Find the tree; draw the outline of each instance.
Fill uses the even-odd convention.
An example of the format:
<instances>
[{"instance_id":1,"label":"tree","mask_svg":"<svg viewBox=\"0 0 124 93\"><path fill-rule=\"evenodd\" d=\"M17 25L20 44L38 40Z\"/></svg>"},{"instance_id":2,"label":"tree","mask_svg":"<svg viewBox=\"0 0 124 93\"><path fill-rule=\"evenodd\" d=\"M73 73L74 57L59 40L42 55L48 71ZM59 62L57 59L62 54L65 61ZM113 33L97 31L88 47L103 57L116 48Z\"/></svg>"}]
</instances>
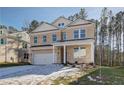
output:
<instances>
[{"instance_id":1,"label":"tree","mask_svg":"<svg viewBox=\"0 0 124 93\"><path fill-rule=\"evenodd\" d=\"M85 8L81 8L79 12L74 14L74 15L69 16L68 19L72 21L73 21L80 18L82 19L86 19L88 16L86 11Z\"/></svg>"},{"instance_id":2,"label":"tree","mask_svg":"<svg viewBox=\"0 0 124 93\"><path fill-rule=\"evenodd\" d=\"M100 55L100 63L102 63L103 65L103 63L105 60L104 61L105 57L105 53L104 48L107 35L107 19L108 21L107 12L108 11L107 8L104 8L102 11L100 22L100 26L99 37L99 41L100 49L99 47Z\"/></svg>"},{"instance_id":3,"label":"tree","mask_svg":"<svg viewBox=\"0 0 124 93\"><path fill-rule=\"evenodd\" d=\"M123 37L123 67L124 65L124 11L122 14L122 25Z\"/></svg>"},{"instance_id":4,"label":"tree","mask_svg":"<svg viewBox=\"0 0 124 93\"><path fill-rule=\"evenodd\" d=\"M68 19L72 21L75 19L73 19L74 17L73 16L69 16Z\"/></svg>"},{"instance_id":5,"label":"tree","mask_svg":"<svg viewBox=\"0 0 124 93\"><path fill-rule=\"evenodd\" d=\"M111 47L111 43L112 39L111 41L112 37L112 21L113 23L112 16L112 11L110 9L109 13L108 17L109 16L108 29L108 60L107 60L110 66L112 66L112 55L111 51L112 51Z\"/></svg>"},{"instance_id":6,"label":"tree","mask_svg":"<svg viewBox=\"0 0 124 93\"><path fill-rule=\"evenodd\" d=\"M105 7L102 11L101 19L100 20L100 24L98 28L99 28L99 49L97 53L97 56L99 52L100 58L99 56L100 61L99 62L105 65L113 66L114 65L122 65L122 61L124 66L124 12L121 11L119 12L114 16L113 17L111 9L110 11L106 8ZM123 48L122 46L123 43ZM105 62L107 63L104 63Z\"/></svg>"},{"instance_id":7,"label":"tree","mask_svg":"<svg viewBox=\"0 0 124 93\"><path fill-rule=\"evenodd\" d=\"M98 61L98 51L97 53L98 49L97 45L98 41L97 43L98 39L98 29L99 21L97 20L93 20L94 23L95 21L95 30L96 28L95 33L95 45L94 43L95 47L94 52L95 58L94 56L95 64L96 65Z\"/></svg>"},{"instance_id":8,"label":"tree","mask_svg":"<svg viewBox=\"0 0 124 93\"><path fill-rule=\"evenodd\" d=\"M31 32L39 26L39 22L37 20L33 20L29 25L29 29L28 32L30 33Z\"/></svg>"},{"instance_id":9,"label":"tree","mask_svg":"<svg viewBox=\"0 0 124 93\"><path fill-rule=\"evenodd\" d=\"M81 8L80 12L79 13L79 17L82 19L86 19L87 17L87 13L85 9L86 8Z\"/></svg>"},{"instance_id":10,"label":"tree","mask_svg":"<svg viewBox=\"0 0 124 93\"><path fill-rule=\"evenodd\" d=\"M116 59L116 64L121 65L121 54L122 56L121 51L121 47L122 49L121 45L122 39L121 41L122 33L122 23L121 25L122 19L122 12L120 10L120 12L116 14L116 23L115 27L116 31L116 42L117 50L116 57L117 61Z\"/></svg>"},{"instance_id":11,"label":"tree","mask_svg":"<svg viewBox=\"0 0 124 93\"><path fill-rule=\"evenodd\" d=\"M112 60L111 58L112 61L111 66L113 66L115 62L115 17L113 16L111 21L113 22L111 22L112 34L111 32L112 36L112 43L111 41L112 45Z\"/></svg>"}]
</instances>

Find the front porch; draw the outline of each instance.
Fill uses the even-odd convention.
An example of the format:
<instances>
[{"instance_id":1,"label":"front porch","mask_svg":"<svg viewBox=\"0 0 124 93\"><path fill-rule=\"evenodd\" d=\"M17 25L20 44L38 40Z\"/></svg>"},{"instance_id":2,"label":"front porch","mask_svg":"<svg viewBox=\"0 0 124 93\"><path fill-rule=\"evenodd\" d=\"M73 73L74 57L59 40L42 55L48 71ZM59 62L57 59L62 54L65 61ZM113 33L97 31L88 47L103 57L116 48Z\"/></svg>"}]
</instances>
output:
<instances>
[{"instance_id":1,"label":"front porch","mask_svg":"<svg viewBox=\"0 0 124 93\"><path fill-rule=\"evenodd\" d=\"M75 41L61 42L57 42L53 44L53 63L65 63L63 64L71 63L69 64L78 63L94 63L94 40L81 40L79 41Z\"/></svg>"}]
</instances>

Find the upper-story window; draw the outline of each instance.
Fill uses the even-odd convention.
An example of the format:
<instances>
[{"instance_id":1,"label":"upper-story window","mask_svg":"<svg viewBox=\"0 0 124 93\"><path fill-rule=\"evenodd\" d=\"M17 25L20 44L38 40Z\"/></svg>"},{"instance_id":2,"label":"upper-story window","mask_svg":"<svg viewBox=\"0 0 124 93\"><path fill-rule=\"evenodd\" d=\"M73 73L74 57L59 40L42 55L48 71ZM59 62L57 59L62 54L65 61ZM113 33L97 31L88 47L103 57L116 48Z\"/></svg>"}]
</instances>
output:
<instances>
[{"instance_id":1,"label":"upper-story window","mask_svg":"<svg viewBox=\"0 0 124 93\"><path fill-rule=\"evenodd\" d=\"M62 35L63 40L66 40L67 38L66 32L63 32Z\"/></svg>"},{"instance_id":2,"label":"upper-story window","mask_svg":"<svg viewBox=\"0 0 124 93\"><path fill-rule=\"evenodd\" d=\"M85 38L85 30L83 29L77 29L79 30L75 30L74 33L74 39L80 39Z\"/></svg>"},{"instance_id":3,"label":"upper-story window","mask_svg":"<svg viewBox=\"0 0 124 93\"><path fill-rule=\"evenodd\" d=\"M58 26L60 27L61 25L59 22Z\"/></svg>"},{"instance_id":4,"label":"upper-story window","mask_svg":"<svg viewBox=\"0 0 124 93\"><path fill-rule=\"evenodd\" d=\"M0 31L0 34L2 34L2 31Z\"/></svg>"},{"instance_id":5,"label":"upper-story window","mask_svg":"<svg viewBox=\"0 0 124 93\"><path fill-rule=\"evenodd\" d=\"M42 42L45 43L47 42L47 37L48 36L44 35L42 37Z\"/></svg>"},{"instance_id":6,"label":"upper-story window","mask_svg":"<svg viewBox=\"0 0 124 93\"><path fill-rule=\"evenodd\" d=\"M56 34L52 34L52 40L53 42L57 41L57 37Z\"/></svg>"},{"instance_id":7,"label":"upper-story window","mask_svg":"<svg viewBox=\"0 0 124 93\"><path fill-rule=\"evenodd\" d=\"M37 44L38 40L37 41L37 36L34 36L34 44Z\"/></svg>"},{"instance_id":8,"label":"upper-story window","mask_svg":"<svg viewBox=\"0 0 124 93\"><path fill-rule=\"evenodd\" d=\"M57 25L61 28L64 28L64 23L60 23Z\"/></svg>"},{"instance_id":9,"label":"upper-story window","mask_svg":"<svg viewBox=\"0 0 124 93\"><path fill-rule=\"evenodd\" d=\"M75 30L74 33L74 39L78 39L79 37L79 30Z\"/></svg>"},{"instance_id":10,"label":"upper-story window","mask_svg":"<svg viewBox=\"0 0 124 93\"><path fill-rule=\"evenodd\" d=\"M85 38L85 31L86 30L82 29L80 31L80 38Z\"/></svg>"}]
</instances>

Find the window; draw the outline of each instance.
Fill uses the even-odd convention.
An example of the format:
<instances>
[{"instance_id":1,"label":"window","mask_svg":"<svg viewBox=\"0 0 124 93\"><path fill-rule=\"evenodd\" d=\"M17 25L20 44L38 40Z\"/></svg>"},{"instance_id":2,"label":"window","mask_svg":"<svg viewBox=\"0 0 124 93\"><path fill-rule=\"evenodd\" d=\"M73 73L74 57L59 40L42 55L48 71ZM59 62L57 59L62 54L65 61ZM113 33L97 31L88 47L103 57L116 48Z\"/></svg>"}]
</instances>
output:
<instances>
[{"instance_id":1,"label":"window","mask_svg":"<svg viewBox=\"0 0 124 93\"><path fill-rule=\"evenodd\" d=\"M60 24L63 26L64 26L64 23Z\"/></svg>"},{"instance_id":2,"label":"window","mask_svg":"<svg viewBox=\"0 0 124 93\"><path fill-rule=\"evenodd\" d=\"M80 30L80 38L85 38L85 30Z\"/></svg>"},{"instance_id":3,"label":"window","mask_svg":"<svg viewBox=\"0 0 124 93\"><path fill-rule=\"evenodd\" d=\"M57 41L57 37L56 34L53 34L52 36L52 40L53 42Z\"/></svg>"},{"instance_id":4,"label":"window","mask_svg":"<svg viewBox=\"0 0 124 93\"><path fill-rule=\"evenodd\" d=\"M61 25L59 22L58 26L60 27Z\"/></svg>"},{"instance_id":5,"label":"window","mask_svg":"<svg viewBox=\"0 0 124 93\"><path fill-rule=\"evenodd\" d=\"M28 53L24 53L24 59L28 59L29 58L29 54Z\"/></svg>"},{"instance_id":6,"label":"window","mask_svg":"<svg viewBox=\"0 0 124 93\"><path fill-rule=\"evenodd\" d=\"M78 39L79 37L79 32L80 31L76 30L74 32L74 39Z\"/></svg>"},{"instance_id":7,"label":"window","mask_svg":"<svg viewBox=\"0 0 124 93\"><path fill-rule=\"evenodd\" d=\"M34 44L37 44L37 36L35 36L34 39Z\"/></svg>"},{"instance_id":8,"label":"window","mask_svg":"<svg viewBox=\"0 0 124 93\"><path fill-rule=\"evenodd\" d=\"M0 31L0 34L2 34L2 31Z\"/></svg>"},{"instance_id":9,"label":"window","mask_svg":"<svg viewBox=\"0 0 124 93\"><path fill-rule=\"evenodd\" d=\"M1 39L1 44L4 44L4 39Z\"/></svg>"},{"instance_id":10,"label":"window","mask_svg":"<svg viewBox=\"0 0 124 93\"><path fill-rule=\"evenodd\" d=\"M79 53L80 57L85 56L86 56L86 48L84 47L80 47L80 52Z\"/></svg>"},{"instance_id":11,"label":"window","mask_svg":"<svg viewBox=\"0 0 124 93\"><path fill-rule=\"evenodd\" d=\"M66 32L63 32L62 35L63 40L66 40L67 38Z\"/></svg>"},{"instance_id":12,"label":"window","mask_svg":"<svg viewBox=\"0 0 124 93\"><path fill-rule=\"evenodd\" d=\"M78 39L85 38L85 30L81 29L77 29L79 30L75 30L74 33L74 39Z\"/></svg>"},{"instance_id":13,"label":"window","mask_svg":"<svg viewBox=\"0 0 124 93\"><path fill-rule=\"evenodd\" d=\"M42 40L43 43L46 43L47 42L47 38L46 35L43 35Z\"/></svg>"},{"instance_id":14,"label":"window","mask_svg":"<svg viewBox=\"0 0 124 93\"><path fill-rule=\"evenodd\" d=\"M26 59L26 53L24 53L24 59Z\"/></svg>"},{"instance_id":15,"label":"window","mask_svg":"<svg viewBox=\"0 0 124 93\"><path fill-rule=\"evenodd\" d=\"M60 23L57 25L61 28L64 28L64 23Z\"/></svg>"},{"instance_id":16,"label":"window","mask_svg":"<svg viewBox=\"0 0 124 93\"><path fill-rule=\"evenodd\" d=\"M74 48L74 58L80 58L84 56L86 56L86 49L83 47L77 47L79 48Z\"/></svg>"}]
</instances>

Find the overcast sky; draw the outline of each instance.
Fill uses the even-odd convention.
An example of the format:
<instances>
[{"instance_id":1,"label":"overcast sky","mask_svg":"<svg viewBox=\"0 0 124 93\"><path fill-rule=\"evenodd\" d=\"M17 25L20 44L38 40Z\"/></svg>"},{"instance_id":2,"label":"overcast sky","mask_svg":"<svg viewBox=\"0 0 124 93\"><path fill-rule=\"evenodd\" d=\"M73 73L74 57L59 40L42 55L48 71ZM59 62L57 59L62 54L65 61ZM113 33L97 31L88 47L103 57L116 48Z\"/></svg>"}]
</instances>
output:
<instances>
[{"instance_id":1,"label":"overcast sky","mask_svg":"<svg viewBox=\"0 0 124 93\"><path fill-rule=\"evenodd\" d=\"M41 8L43 7L39 8L16 8L18 7L12 8L4 8L0 7L0 24L3 24L7 26L13 26L20 30L20 28L24 25L25 21L28 22L29 22L34 19L40 21L46 21L50 23L58 17L60 16L64 16L67 17L74 14L79 12L80 10L81 9L77 7L63 8ZM88 14L88 19L99 19L100 17L101 12L102 8L100 7L87 7L85 8ZM120 7L110 7L112 8L108 8L110 9L114 12L112 13L115 14L120 11L124 11L124 7L122 8L123 7L118 8Z\"/></svg>"}]
</instances>

